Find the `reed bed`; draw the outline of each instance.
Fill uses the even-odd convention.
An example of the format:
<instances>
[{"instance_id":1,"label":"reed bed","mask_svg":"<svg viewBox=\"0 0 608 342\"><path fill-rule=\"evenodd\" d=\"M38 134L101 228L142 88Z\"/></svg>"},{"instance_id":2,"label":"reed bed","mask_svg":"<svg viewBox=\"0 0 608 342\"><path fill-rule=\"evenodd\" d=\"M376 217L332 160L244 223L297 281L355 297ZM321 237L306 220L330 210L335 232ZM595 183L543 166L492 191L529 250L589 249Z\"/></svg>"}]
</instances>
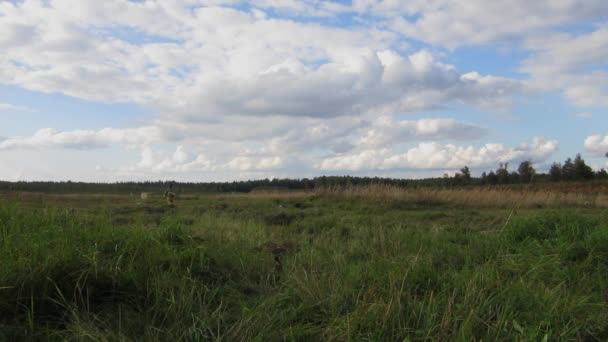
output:
<instances>
[{"instance_id":1,"label":"reed bed","mask_svg":"<svg viewBox=\"0 0 608 342\"><path fill-rule=\"evenodd\" d=\"M525 188L491 187L436 188L425 187L415 188L403 188L381 185L372 185L370 186L360 186L325 188L315 190L315 195L342 198L349 198L372 202L395 201L416 204L441 204L473 207L496 208L548 208L571 207L604 208L608 207L608 194L601 192L565 192L553 190L549 188Z\"/></svg>"}]
</instances>

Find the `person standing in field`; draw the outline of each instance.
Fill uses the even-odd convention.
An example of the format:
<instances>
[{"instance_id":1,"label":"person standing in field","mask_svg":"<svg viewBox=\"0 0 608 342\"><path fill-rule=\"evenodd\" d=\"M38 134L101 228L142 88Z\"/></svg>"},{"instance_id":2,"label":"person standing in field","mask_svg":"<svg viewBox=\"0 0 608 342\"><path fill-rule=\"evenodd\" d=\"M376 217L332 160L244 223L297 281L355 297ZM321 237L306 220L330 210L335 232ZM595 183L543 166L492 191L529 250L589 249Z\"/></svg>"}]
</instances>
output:
<instances>
[{"instance_id":1,"label":"person standing in field","mask_svg":"<svg viewBox=\"0 0 608 342\"><path fill-rule=\"evenodd\" d=\"M174 204L174 200L176 196L174 192L172 192L172 189L173 183L170 183L169 187L170 188L166 190L163 197L165 201L166 201L168 205L172 205Z\"/></svg>"}]
</instances>

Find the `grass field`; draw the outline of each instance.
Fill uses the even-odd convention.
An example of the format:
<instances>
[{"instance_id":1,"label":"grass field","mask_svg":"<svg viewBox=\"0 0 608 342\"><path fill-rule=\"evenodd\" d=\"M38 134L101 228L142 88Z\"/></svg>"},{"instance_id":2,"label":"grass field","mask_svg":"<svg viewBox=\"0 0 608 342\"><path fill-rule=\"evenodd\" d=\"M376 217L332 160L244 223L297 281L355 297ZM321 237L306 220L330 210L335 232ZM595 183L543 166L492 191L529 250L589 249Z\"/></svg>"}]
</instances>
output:
<instances>
[{"instance_id":1,"label":"grass field","mask_svg":"<svg viewBox=\"0 0 608 342\"><path fill-rule=\"evenodd\" d=\"M175 208L164 205L158 194L146 200L127 195L51 195L28 193L5 193L0 196L0 340L181 341L520 341L608 341L608 199L604 193L534 191L478 188L459 190L401 190L385 186L309 192L218 195L191 194L178 196Z\"/></svg>"}]
</instances>

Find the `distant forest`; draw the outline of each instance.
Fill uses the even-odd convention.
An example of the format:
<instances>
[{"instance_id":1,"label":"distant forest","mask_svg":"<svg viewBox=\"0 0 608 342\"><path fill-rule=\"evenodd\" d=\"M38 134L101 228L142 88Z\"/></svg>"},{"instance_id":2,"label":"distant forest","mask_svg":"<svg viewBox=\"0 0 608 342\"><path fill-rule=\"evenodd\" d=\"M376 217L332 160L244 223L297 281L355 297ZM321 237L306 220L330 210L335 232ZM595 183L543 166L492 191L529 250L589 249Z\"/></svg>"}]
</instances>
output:
<instances>
[{"instance_id":1,"label":"distant forest","mask_svg":"<svg viewBox=\"0 0 608 342\"><path fill-rule=\"evenodd\" d=\"M562 163L553 163L548 173L539 173L535 170L530 161L523 161L515 170L510 170L508 163L500 164L497 169L482 173L480 177L472 177L469 168L465 166L453 176L444 175L444 177L419 179L409 179L370 177L340 176L322 176L309 179L270 179L224 182L185 182L163 181L125 182L105 183L36 181L32 182L22 181L16 182L0 181L0 191L20 191L62 193L119 193L164 192L171 184L173 190L177 193L199 193L204 192L215 193L245 192L271 190L307 190L326 187L340 187L372 185L377 184L401 187L449 187L483 185L529 184L560 182L582 182L608 180L608 173L605 169L593 170L578 154L574 159L568 158Z\"/></svg>"}]
</instances>

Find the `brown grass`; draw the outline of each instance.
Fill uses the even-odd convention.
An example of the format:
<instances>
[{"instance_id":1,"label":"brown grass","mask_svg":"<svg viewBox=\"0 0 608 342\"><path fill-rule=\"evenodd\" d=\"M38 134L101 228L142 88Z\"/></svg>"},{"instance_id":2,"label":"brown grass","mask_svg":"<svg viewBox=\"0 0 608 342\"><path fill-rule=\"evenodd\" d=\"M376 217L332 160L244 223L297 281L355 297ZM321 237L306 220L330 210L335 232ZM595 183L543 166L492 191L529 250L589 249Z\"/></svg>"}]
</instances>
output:
<instances>
[{"instance_id":1,"label":"brown grass","mask_svg":"<svg viewBox=\"0 0 608 342\"><path fill-rule=\"evenodd\" d=\"M293 198L304 198L313 196L318 192L311 190L294 190L292 191L259 191L247 193L240 193L220 194L216 196L219 198L239 198L262 199L267 199L282 198L286 199Z\"/></svg>"},{"instance_id":2,"label":"brown grass","mask_svg":"<svg viewBox=\"0 0 608 342\"><path fill-rule=\"evenodd\" d=\"M443 188L400 188L392 186L378 185L371 186L339 188L331 188L319 189L314 192L318 195L325 196L352 197L356 199L376 201L399 201L423 204L441 203L477 207L487 207L510 208L516 207L527 208L558 207L583 207L608 208L608 194L601 192L579 191L566 192L549 188L534 188L484 187L472 187L447 189Z\"/></svg>"},{"instance_id":3,"label":"brown grass","mask_svg":"<svg viewBox=\"0 0 608 342\"><path fill-rule=\"evenodd\" d=\"M520 185L508 186L474 186L458 188L435 188L429 187L403 188L387 185L379 185L340 187L328 187L311 190L281 191L258 191L250 193L240 193L218 194L208 195L215 198L272 199L296 199L309 198L315 196L342 199L347 198L364 201L399 202L425 205L440 204L458 205L474 207L517 208L572 207L608 208L608 187L599 185L593 186L583 186L575 184L552 184L525 186ZM112 200L113 205L122 205L133 200L134 195L124 194L49 194L29 192L4 193L3 200L34 204L40 202L53 202L76 206L88 206L96 204L103 200ZM185 200L198 199L203 194L180 194L177 198L178 203ZM160 198L160 194L149 194L153 198Z\"/></svg>"}]
</instances>

